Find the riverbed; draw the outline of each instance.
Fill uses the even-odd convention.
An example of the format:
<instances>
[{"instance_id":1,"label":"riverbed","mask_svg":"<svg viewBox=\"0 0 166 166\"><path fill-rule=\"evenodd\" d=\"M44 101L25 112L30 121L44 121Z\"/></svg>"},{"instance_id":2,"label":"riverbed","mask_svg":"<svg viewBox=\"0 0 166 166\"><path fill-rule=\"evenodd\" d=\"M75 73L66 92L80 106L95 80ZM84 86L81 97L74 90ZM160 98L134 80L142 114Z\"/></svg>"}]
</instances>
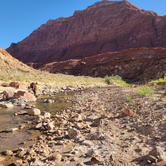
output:
<instances>
[{"instance_id":1,"label":"riverbed","mask_svg":"<svg viewBox=\"0 0 166 166\"><path fill-rule=\"evenodd\" d=\"M28 127L21 129L12 133L0 133L0 151L8 150L10 149L11 150L15 149L19 147L23 147L31 144L33 140L43 133L38 130L34 130L34 125L30 123L36 118L34 116L22 115L14 116L14 113L24 110L24 109L18 106L13 107L15 108L6 108L0 109L0 130L6 130L12 128L18 128L21 126L19 125L24 125L28 126ZM50 112L52 116L53 115L57 112L63 111L66 108L71 106L72 104L70 100L71 96L72 98L72 93L63 93L61 92L51 96L39 96L36 102L29 102L31 103L28 103L33 105L41 110L41 112L45 111ZM56 102L50 103L44 103L44 99L51 99L55 101Z\"/></svg>"}]
</instances>

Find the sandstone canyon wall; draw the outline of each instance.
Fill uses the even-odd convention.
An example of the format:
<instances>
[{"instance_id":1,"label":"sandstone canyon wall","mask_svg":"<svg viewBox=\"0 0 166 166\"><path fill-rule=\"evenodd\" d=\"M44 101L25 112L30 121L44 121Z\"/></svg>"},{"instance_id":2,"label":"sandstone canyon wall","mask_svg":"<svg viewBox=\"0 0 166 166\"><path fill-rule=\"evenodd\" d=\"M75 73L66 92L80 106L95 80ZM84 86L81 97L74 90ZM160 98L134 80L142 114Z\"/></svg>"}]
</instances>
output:
<instances>
[{"instance_id":1,"label":"sandstone canyon wall","mask_svg":"<svg viewBox=\"0 0 166 166\"><path fill-rule=\"evenodd\" d=\"M29 36L20 42L16 43L12 43L10 47L7 50L11 55L25 63L36 63L38 68L41 65L51 62L58 61L62 61L70 59L80 59L103 53L122 50L130 48L149 47L166 47L166 16L162 17L158 16L155 12L149 11L141 10L135 6L126 1L104 1L96 3L84 10L80 11L75 11L72 17L64 18L59 18L55 20L50 20L45 24L41 25L38 29L34 30Z\"/></svg>"},{"instance_id":2,"label":"sandstone canyon wall","mask_svg":"<svg viewBox=\"0 0 166 166\"><path fill-rule=\"evenodd\" d=\"M146 83L151 80L156 79L163 77L166 73L166 48L137 48L135 49L129 49L121 51L115 52L104 53L78 60L69 60L65 61L48 63L41 67L41 70L45 70L54 73L62 73L66 74L75 75L77 76L80 75L96 77L105 77L106 75L111 76L120 75L124 80L129 81L140 81L140 83Z\"/></svg>"}]
</instances>

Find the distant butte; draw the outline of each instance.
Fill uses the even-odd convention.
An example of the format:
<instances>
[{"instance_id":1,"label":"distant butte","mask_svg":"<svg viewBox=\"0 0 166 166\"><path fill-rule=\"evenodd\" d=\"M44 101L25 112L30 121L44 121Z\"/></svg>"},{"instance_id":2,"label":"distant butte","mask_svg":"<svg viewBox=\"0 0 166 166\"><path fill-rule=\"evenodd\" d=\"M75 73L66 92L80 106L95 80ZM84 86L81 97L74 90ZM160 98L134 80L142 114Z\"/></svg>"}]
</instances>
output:
<instances>
[{"instance_id":1,"label":"distant butte","mask_svg":"<svg viewBox=\"0 0 166 166\"><path fill-rule=\"evenodd\" d=\"M150 11L141 10L127 1L101 1L87 7L87 9L80 11L76 10L72 16L67 18L62 17L55 20L48 20L46 24L41 25L38 29L34 30L30 35L20 42L16 43L12 43L10 47L7 50L10 54L21 61L35 66L32 66L38 68L43 65L51 62L62 61L72 59L80 59L103 53L118 51L131 48L150 47L166 47L166 16L160 17L157 13Z\"/></svg>"}]
</instances>

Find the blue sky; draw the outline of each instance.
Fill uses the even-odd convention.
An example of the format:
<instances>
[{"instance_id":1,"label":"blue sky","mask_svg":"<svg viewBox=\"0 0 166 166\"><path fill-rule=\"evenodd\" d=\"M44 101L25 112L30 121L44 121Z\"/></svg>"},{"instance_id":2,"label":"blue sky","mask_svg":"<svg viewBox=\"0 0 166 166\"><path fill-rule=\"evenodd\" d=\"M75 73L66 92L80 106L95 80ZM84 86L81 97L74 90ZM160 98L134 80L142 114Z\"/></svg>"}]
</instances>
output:
<instances>
[{"instance_id":1,"label":"blue sky","mask_svg":"<svg viewBox=\"0 0 166 166\"><path fill-rule=\"evenodd\" d=\"M0 0L0 47L5 49L9 47L12 42L16 43L22 40L28 36L36 29L41 25L46 23L49 19L56 19L60 17L67 17L72 16L75 10L81 10L86 9L88 5L89 6L100 0ZM152 10L156 12L161 16L162 16L166 15L166 11L165 8L166 4L166 0L128 0L130 3L136 6L141 9L148 10Z\"/></svg>"}]
</instances>

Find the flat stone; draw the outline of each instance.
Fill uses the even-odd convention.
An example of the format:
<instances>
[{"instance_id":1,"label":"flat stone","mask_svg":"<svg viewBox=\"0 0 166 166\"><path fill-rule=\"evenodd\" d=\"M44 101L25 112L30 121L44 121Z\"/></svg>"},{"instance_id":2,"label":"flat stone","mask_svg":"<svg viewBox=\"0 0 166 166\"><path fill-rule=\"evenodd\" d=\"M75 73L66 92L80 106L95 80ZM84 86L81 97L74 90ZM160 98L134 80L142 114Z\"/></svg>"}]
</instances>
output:
<instances>
[{"instance_id":1,"label":"flat stone","mask_svg":"<svg viewBox=\"0 0 166 166\"><path fill-rule=\"evenodd\" d=\"M44 102L47 103L54 103L55 101L51 99L45 99Z\"/></svg>"},{"instance_id":2,"label":"flat stone","mask_svg":"<svg viewBox=\"0 0 166 166\"><path fill-rule=\"evenodd\" d=\"M157 161L156 157L152 156L153 155L148 155L146 158L146 159L151 161L152 162L156 163Z\"/></svg>"},{"instance_id":3,"label":"flat stone","mask_svg":"<svg viewBox=\"0 0 166 166\"><path fill-rule=\"evenodd\" d=\"M18 155L18 157L22 157L21 158L27 153L25 151L21 151Z\"/></svg>"},{"instance_id":4,"label":"flat stone","mask_svg":"<svg viewBox=\"0 0 166 166\"><path fill-rule=\"evenodd\" d=\"M98 119L99 117L95 115L91 115L89 116L84 120L87 121L92 121Z\"/></svg>"},{"instance_id":5,"label":"flat stone","mask_svg":"<svg viewBox=\"0 0 166 166\"><path fill-rule=\"evenodd\" d=\"M5 108L13 108L15 106L11 103L3 102L0 102L0 107Z\"/></svg>"},{"instance_id":6,"label":"flat stone","mask_svg":"<svg viewBox=\"0 0 166 166\"><path fill-rule=\"evenodd\" d=\"M43 114L42 114L44 118L50 118L51 116L52 115L48 112L43 112Z\"/></svg>"},{"instance_id":7,"label":"flat stone","mask_svg":"<svg viewBox=\"0 0 166 166\"><path fill-rule=\"evenodd\" d=\"M16 160L15 163L16 166L18 166L22 165L22 162L24 161L20 160Z\"/></svg>"},{"instance_id":8,"label":"flat stone","mask_svg":"<svg viewBox=\"0 0 166 166\"><path fill-rule=\"evenodd\" d=\"M166 166L166 161L162 161L158 163L153 166Z\"/></svg>"},{"instance_id":9,"label":"flat stone","mask_svg":"<svg viewBox=\"0 0 166 166\"><path fill-rule=\"evenodd\" d=\"M83 120L82 121L82 117L79 113L77 116L76 114L74 118L72 118L73 123L74 122L82 122Z\"/></svg>"},{"instance_id":10,"label":"flat stone","mask_svg":"<svg viewBox=\"0 0 166 166\"><path fill-rule=\"evenodd\" d=\"M95 144L93 142L88 140L85 140L80 144L88 146L93 146Z\"/></svg>"},{"instance_id":11,"label":"flat stone","mask_svg":"<svg viewBox=\"0 0 166 166\"><path fill-rule=\"evenodd\" d=\"M98 158L96 157L92 157L91 160L91 162L96 164L100 162Z\"/></svg>"},{"instance_id":12,"label":"flat stone","mask_svg":"<svg viewBox=\"0 0 166 166\"><path fill-rule=\"evenodd\" d=\"M40 109L34 108L30 109L27 113L29 114L27 115L34 116L42 114L41 113Z\"/></svg>"},{"instance_id":13,"label":"flat stone","mask_svg":"<svg viewBox=\"0 0 166 166\"><path fill-rule=\"evenodd\" d=\"M44 163L39 161L35 161L35 162L30 165L33 166L44 166L46 164Z\"/></svg>"},{"instance_id":14,"label":"flat stone","mask_svg":"<svg viewBox=\"0 0 166 166\"><path fill-rule=\"evenodd\" d=\"M48 128L48 130L52 130L55 129L54 121L53 121L49 123L48 124L47 130Z\"/></svg>"},{"instance_id":15,"label":"flat stone","mask_svg":"<svg viewBox=\"0 0 166 166\"><path fill-rule=\"evenodd\" d=\"M8 155L11 155L9 156L13 155L13 152L10 150L6 150L1 153L7 156Z\"/></svg>"},{"instance_id":16,"label":"flat stone","mask_svg":"<svg viewBox=\"0 0 166 166\"><path fill-rule=\"evenodd\" d=\"M5 161L5 157L0 157L0 161L1 163L4 159Z\"/></svg>"},{"instance_id":17,"label":"flat stone","mask_svg":"<svg viewBox=\"0 0 166 166\"><path fill-rule=\"evenodd\" d=\"M150 153L149 151L149 155L155 156L158 160L159 158L161 162L161 160L166 160L165 153L163 149L159 146L158 146L154 147L154 148Z\"/></svg>"},{"instance_id":18,"label":"flat stone","mask_svg":"<svg viewBox=\"0 0 166 166\"><path fill-rule=\"evenodd\" d=\"M135 113L132 111L126 108L124 108L124 114L127 116L135 116Z\"/></svg>"},{"instance_id":19,"label":"flat stone","mask_svg":"<svg viewBox=\"0 0 166 166\"><path fill-rule=\"evenodd\" d=\"M96 127L101 126L106 122L102 119L96 119L92 124L92 126Z\"/></svg>"},{"instance_id":20,"label":"flat stone","mask_svg":"<svg viewBox=\"0 0 166 166\"><path fill-rule=\"evenodd\" d=\"M38 129L42 128L42 123L40 123L36 125L35 128Z\"/></svg>"},{"instance_id":21,"label":"flat stone","mask_svg":"<svg viewBox=\"0 0 166 166\"><path fill-rule=\"evenodd\" d=\"M0 133L5 132L3 133L13 132L19 130L19 128L11 128L9 129L8 129L0 131Z\"/></svg>"},{"instance_id":22,"label":"flat stone","mask_svg":"<svg viewBox=\"0 0 166 166\"><path fill-rule=\"evenodd\" d=\"M87 156L92 157L94 153L95 153L93 149L92 149L88 150L88 152L86 154Z\"/></svg>"},{"instance_id":23,"label":"flat stone","mask_svg":"<svg viewBox=\"0 0 166 166\"><path fill-rule=\"evenodd\" d=\"M69 129L68 131L68 135L70 139L75 138L80 135L80 131L76 129Z\"/></svg>"},{"instance_id":24,"label":"flat stone","mask_svg":"<svg viewBox=\"0 0 166 166\"><path fill-rule=\"evenodd\" d=\"M51 159L55 161L60 162L62 158L62 155L58 153L53 153L51 157Z\"/></svg>"},{"instance_id":25,"label":"flat stone","mask_svg":"<svg viewBox=\"0 0 166 166\"><path fill-rule=\"evenodd\" d=\"M104 139L104 134L100 132L96 132L92 134L89 134L87 137L87 139L92 140L104 140L105 138Z\"/></svg>"},{"instance_id":26,"label":"flat stone","mask_svg":"<svg viewBox=\"0 0 166 166\"><path fill-rule=\"evenodd\" d=\"M18 115L23 115L27 114L27 111L20 111L15 113Z\"/></svg>"}]
</instances>

